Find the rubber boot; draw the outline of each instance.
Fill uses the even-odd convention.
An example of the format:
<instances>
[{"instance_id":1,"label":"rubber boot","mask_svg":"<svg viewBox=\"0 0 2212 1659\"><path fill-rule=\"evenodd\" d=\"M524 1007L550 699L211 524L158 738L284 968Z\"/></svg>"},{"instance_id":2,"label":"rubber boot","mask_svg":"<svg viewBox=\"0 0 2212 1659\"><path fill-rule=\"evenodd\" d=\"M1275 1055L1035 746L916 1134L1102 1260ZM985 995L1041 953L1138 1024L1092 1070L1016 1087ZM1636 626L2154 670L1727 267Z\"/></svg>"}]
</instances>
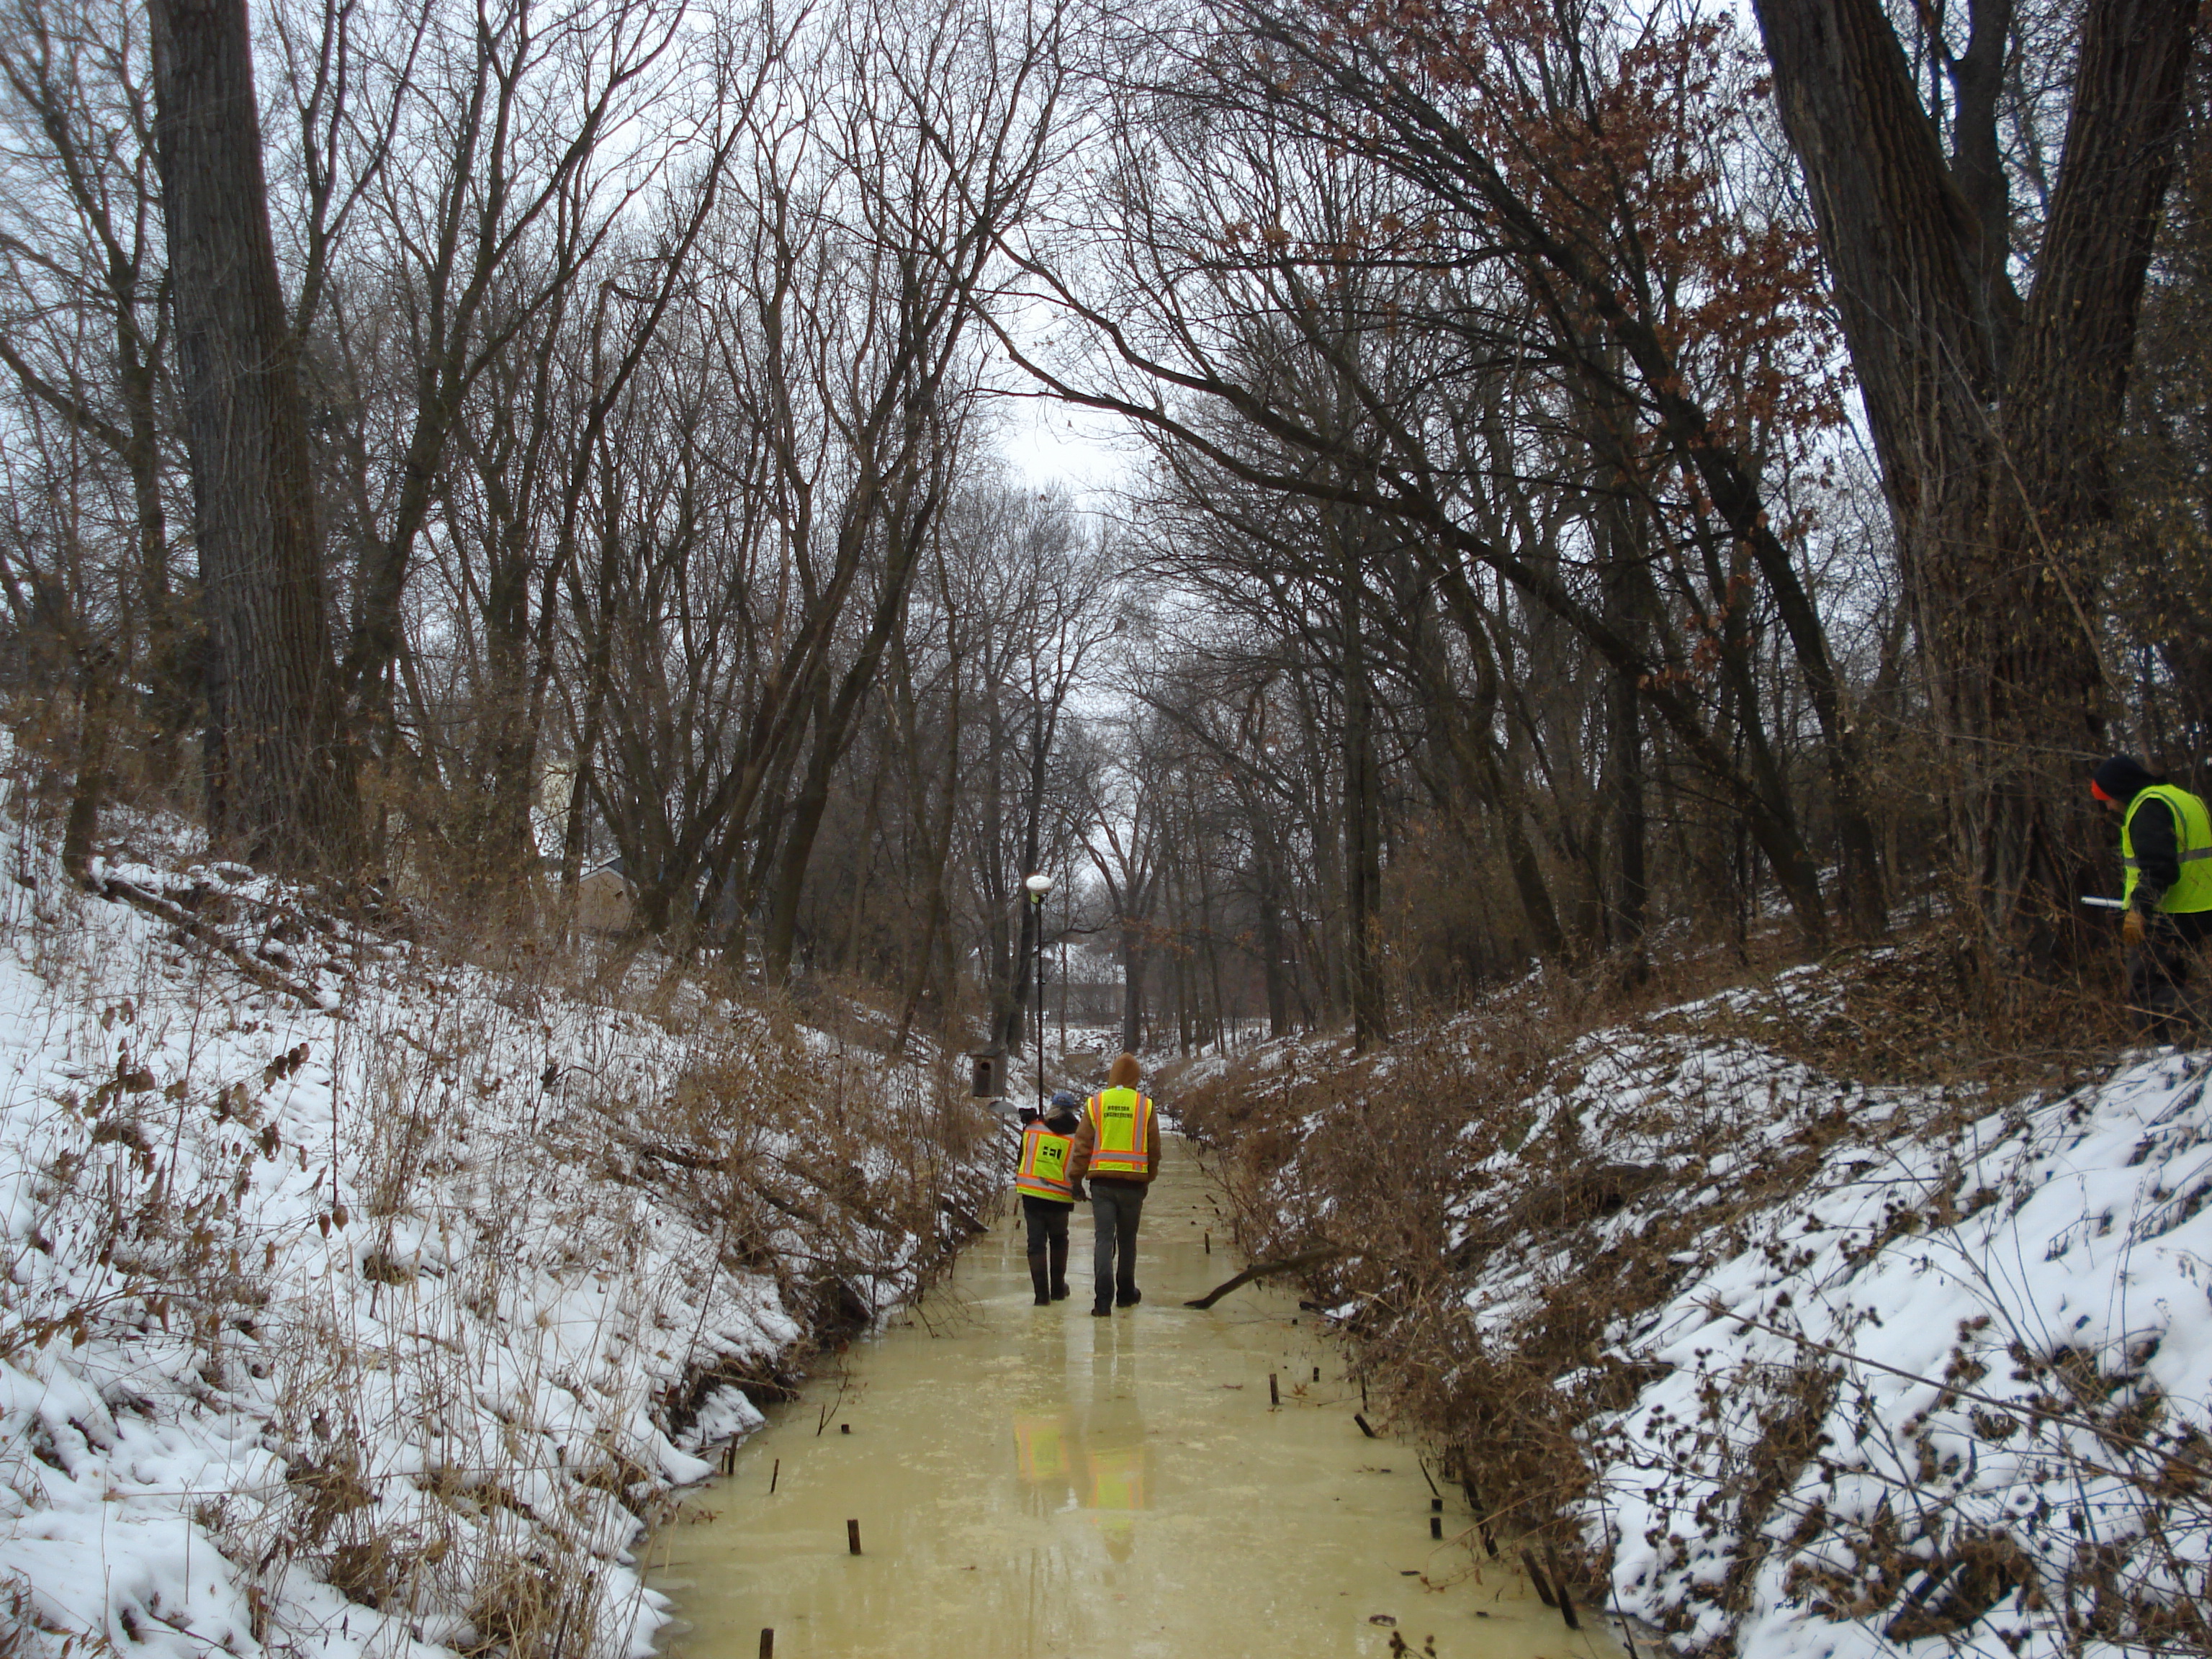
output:
<instances>
[{"instance_id":1,"label":"rubber boot","mask_svg":"<svg viewBox=\"0 0 2212 1659\"><path fill-rule=\"evenodd\" d=\"M1049 1245L1049 1297L1054 1301L1066 1299L1071 1294L1066 1279L1066 1269L1069 1250L1069 1241L1064 1237L1052 1239Z\"/></svg>"},{"instance_id":2,"label":"rubber boot","mask_svg":"<svg viewBox=\"0 0 2212 1659\"><path fill-rule=\"evenodd\" d=\"M1047 1254L1040 1251L1028 1254L1027 1260L1034 1292L1034 1306L1048 1306L1051 1299Z\"/></svg>"}]
</instances>

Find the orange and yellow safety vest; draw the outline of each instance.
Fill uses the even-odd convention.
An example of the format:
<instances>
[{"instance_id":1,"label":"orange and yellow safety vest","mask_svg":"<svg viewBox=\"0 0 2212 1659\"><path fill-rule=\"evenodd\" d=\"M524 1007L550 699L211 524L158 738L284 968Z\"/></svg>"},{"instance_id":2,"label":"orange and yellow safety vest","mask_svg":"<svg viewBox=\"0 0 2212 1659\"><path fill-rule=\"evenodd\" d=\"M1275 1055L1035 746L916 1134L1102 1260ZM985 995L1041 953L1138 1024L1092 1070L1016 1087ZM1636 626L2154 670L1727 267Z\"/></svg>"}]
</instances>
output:
<instances>
[{"instance_id":1,"label":"orange and yellow safety vest","mask_svg":"<svg viewBox=\"0 0 2212 1659\"><path fill-rule=\"evenodd\" d=\"M1024 1195L1070 1204L1073 1203L1073 1185L1066 1175L1073 1138L1054 1133L1040 1121L1033 1121L1024 1131L1015 1182L1017 1191Z\"/></svg>"},{"instance_id":2,"label":"orange and yellow safety vest","mask_svg":"<svg viewBox=\"0 0 2212 1659\"><path fill-rule=\"evenodd\" d=\"M1134 1089L1109 1088L1090 1097L1085 1107L1094 1134L1094 1148L1088 1173L1114 1178L1142 1178L1151 1174L1149 1148L1154 1103Z\"/></svg>"}]
</instances>

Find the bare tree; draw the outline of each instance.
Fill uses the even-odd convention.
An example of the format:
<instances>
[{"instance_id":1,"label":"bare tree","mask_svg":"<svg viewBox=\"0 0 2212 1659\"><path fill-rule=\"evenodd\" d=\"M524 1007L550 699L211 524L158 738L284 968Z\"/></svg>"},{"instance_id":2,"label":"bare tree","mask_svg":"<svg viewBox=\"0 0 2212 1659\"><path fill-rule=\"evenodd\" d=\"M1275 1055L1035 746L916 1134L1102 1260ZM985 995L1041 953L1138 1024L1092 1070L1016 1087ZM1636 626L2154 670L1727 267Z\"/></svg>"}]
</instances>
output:
<instances>
[{"instance_id":1,"label":"bare tree","mask_svg":"<svg viewBox=\"0 0 2212 1659\"><path fill-rule=\"evenodd\" d=\"M769 973L783 977L796 951L808 869L843 757L867 709L943 512L967 472L981 362L975 320L988 297L998 232L1020 208L1058 137L1059 24L1051 12L1006 13L981 4L947 11L876 5L813 20L791 79L752 115L724 210L705 237L701 299L683 329L682 408L696 410L694 473L719 507L686 520L686 540L721 549L722 573L703 586L655 557L668 580L623 577L615 541L605 587L574 594L584 636L630 644L592 652L609 678L605 695L587 684L582 702L605 736L589 729L578 775L597 779L639 872L648 926L702 906L734 944L757 910ZM694 620L654 619L654 607L684 606ZM689 659L675 675L659 655L672 648Z\"/></svg>"},{"instance_id":2,"label":"bare tree","mask_svg":"<svg viewBox=\"0 0 2212 1659\"><path fill-rule=\"evenodd\" d=\"M1756 0L1784 126L1802 167L1883 473L1948 775L1959 780L1953 829L1972 894L1992 927L2033 929L2044 951L2054 946L2094 863L2096 842L2080 783L2081 762L2106 746L2115 690L2100 658L2096 615L2104 586L2100 531L2114 514L2110 447L2121 422L2146 269L2180 132L2184 84L2202 38L2197 6L2178 0L2091 0L2080 9L2064 141L2040 229L2022 246L2000 133L2018 17L2014 0L1974 0L1948 28L1937 11L1923 45L1936 108L1924 106L1897 35L1877 0ZM2016 256L2033 271L2024 299L2011 281Z\"/></svg>"},{"instance_id":3,"label":"bare tree","mask_svg":"<svg viewBox=\"0 0 2212 1659\"><path fill-rule=\"evenodd\" d=\"M1070 699L1106 684L1101 650L1124 623L1116 547L1095 527L1085 525L1062 495L1030 496L1003 487L972 523L975 533L957 555L968 564L976 601L971 726L977 748L970 769L968 844L992 1044L1018 1053L1031 992L1028 974L1043 921L1041 906L1025 902L1022 883L1028 874L1060 868L1078 833L1080 805L1066 787L1065 746Z\"/></svg>"},{"instance_id":4,"label":"bare tree","mask_svg":"<svg viewBox=\"0 0 2212 1659\"><path fill-rule=\"evenodd\" d=\"M152 0L153 53L159 155L182 398L195 501L195 538L208 629L208 811L211 833L253 857L290 869L349 869L357 830L351 765L343 743L296 342L281 292L268 212L246 11L243 0Z\"/></svg>"},{"instance_id":5,"label":"bare tree","mask_svg":"<svg viewBox=\"0 0 2212 1659\"><path fill-rule=\"evenodd\" d=\"M1788 641L1826 765L1850 921L1862 932L1882 926L1882 890L1847 696L1811 592L1761 480L1773 449L1806 443L1841 418L1832 383L1820 375L1809 267L1786 223L1733 229L1705 156L1739 112L1721 33L1698 20L1643 32L1628 17L1590 13L1581 30L1528 27L1485 12L1343 29L1306 14L1254 3L1238 7L1235 28L1178 20L1132 42L1134 65L1103 125L1121 139L1108 192L1085 201L1111 259L1064 260L1041 229L1024 261L1043 295L1085 328L1123 378L1007 345L1060 392L1169 434L1224 476L1391 520L1435 580L1480 567L1585 640L1746 817L1809 941L1827 936L1828 902L1748 661L1747 592L1756 592ZM1710 665L1678 672L1639 614L1577 585L1488 500L1515 492L1522 460L1565 422L1580 427L1594 493L1621 497L1692 586L1696 627L1716 653ZM1505 446L1490 441L1482 386L1499 374L1535 381ZM1415 380L1389 372L1409 336L1429 343ZM1253 436L1246 444L1200 416L1207 405ZM1608 439L1596 413L1610 409L1628 421Z\"/></svg>"},{"instance_id":6,"label":"bare tree","mask_svg":"<svg viewBox=\"0 0 2212 1659\"><path fill-rule=\"evenodd\" d=\"M383 55L400 58L402 72L382 85L347 87L341 73L368 78L350 60L295 51L295 101L301 112L300 190L307 209L301 322L320 327L335 402L353 414L337 441L339 525L352 551L351 629L342 665L345 693L373 750L389 755L406 594L421 542L435 520L448 451L484 378L533 354L569 346L565 332L659 320L690 246L684 210L678 209L659 257L630 259L646 296L633 307L599 293L595 305L577 297L588 271L647 191L660 185L691 202L713 204L723 147L784 41L771 15L757 40L719 57L690 29L686 8L641 0L515 1L465 15L428 1ZM591 396L574 398L556 393L577 420L588 422ZM610 354L609 373L635 355L627 338ZM335 137L349 121L368 131L343 144ZM623 136L620 159L605 148L612 133Z\"/></svg>"},{"instance_id":7,"label":"bare tree","mask_svg":"<svg viewBox=\"0 0 2212 1659\"><path fill-rule=\"evenodd\" d=\"M165 351L160 223L152 146L149 46L136 9L17 0L0 26L0 74L17 143L0 190L8 226L1 234L9 295L0 328L0 356L23 392L102 447L127 473L134 520L133 611L149 643L144 671L156 688L166 720L179 721L189 695L179 656L185 619L173 591L157 384ZM117 643L119 664L131 665L135 631L126 621Z\"/></svg>"}]
</instances>

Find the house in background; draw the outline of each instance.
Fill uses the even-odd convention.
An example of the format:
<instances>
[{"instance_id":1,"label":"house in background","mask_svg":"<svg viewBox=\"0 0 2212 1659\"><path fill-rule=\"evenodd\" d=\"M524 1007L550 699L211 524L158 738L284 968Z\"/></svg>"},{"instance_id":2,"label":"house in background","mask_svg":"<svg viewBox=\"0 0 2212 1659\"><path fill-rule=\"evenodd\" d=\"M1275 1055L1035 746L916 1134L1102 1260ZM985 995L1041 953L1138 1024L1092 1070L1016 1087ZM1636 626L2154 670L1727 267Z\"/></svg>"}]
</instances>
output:
<instances>
[{"instance_id":1,"label":"house in background","mask_svg":"<svg viewBox=\"0 0 2212 1659\"><path fill-rule=\"evenodd\" d=\"M576 885L574 926L585 930L611 934L626 932L634 925L635 888L619 858L597 866L582 876Z\"/></svg>"}]
</instances>

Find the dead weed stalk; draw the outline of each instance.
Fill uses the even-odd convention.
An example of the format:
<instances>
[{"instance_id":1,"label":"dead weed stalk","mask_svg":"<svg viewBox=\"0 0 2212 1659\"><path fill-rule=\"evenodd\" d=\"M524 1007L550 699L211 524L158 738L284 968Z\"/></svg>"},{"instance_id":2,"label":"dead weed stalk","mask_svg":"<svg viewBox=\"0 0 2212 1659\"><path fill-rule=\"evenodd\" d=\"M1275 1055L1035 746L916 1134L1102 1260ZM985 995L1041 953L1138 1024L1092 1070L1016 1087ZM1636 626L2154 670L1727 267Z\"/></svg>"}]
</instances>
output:
<instances>
[{"instance_id":1,"label":"dead weed stalk","mask_svg":"<svg viewBox=\"0 0 2212 1659\"><path fill-rule=\"evenodd\" d=\"M938 1073L887 1066L873 1050L802 1029L789 1008L689 969L513 946L497 973L348 924L326 931L267 915L293 978L344 988L337 1016L307 1008L65 879L46 839L4 812L15 879L0 884L0 928L40 991L37 1050L66 1056L69 1085L6 1099L27 1222L0 1264L0 1362L35 1371L123 1378L64 1434L14 1424L0 1477L33 1502L45 1468L76 1468L114 1445L113 1421L210 1413L254 1424L234 1486L190 1499L191 1519L242 1584L258 1639L301 1641L283 1588L301 1569L392 1632L476 1654L568 1659L630 1651L640 1630L633 1549L670 1488L673 1442L717 1388L783 1390L814 1343L834 1343L935 1273L995 1183L985 1157L992 1129ZM198 913L242 926L239 904L214 878Z\"/></svg>"},{"instance_id":2,"label":"dead weed stalk","mask_svg":"<svg viewBox=\"0 0 2212 1659\"><path fill-rule=\"evenodd\" d=\"M1774 1220L1824 1167L1890 1188L1861 1250L1954 1223L2000 1195L1963 1188L1964 1154L1904 1166L1896 1146L1944 1147L2008 1103L2052 1099L2109 1072L2126 1033L2094 987L2026 986L1996 1006L1966 994L1970 964L1939 940L1847 957L1668 1008L1661 986L1622 1003L1534 986L1427 1027L1380 1055L1355 1060L1322 1042L1277 1045L1175 1103L1185 1123L1217 1151L1246 1251L1274 1257L1325 1243L1343 1254L1310 1273L1308 1295L1351 1336L1363 1376L1397 1423L1432 1444L1492 1539L1536 1534L1565 1553L1585 1596L1611 1578L1618 1533L1588 1518L1611 1510L1599 1472L1621 1469L1675 1499L1676 1526L1652 1540L1664 1568L1697 1582L1668 1622L1694 1650L1720 1652L1760 1596L1804 1596L1824 1616L1872 1622L1888 1641L1992 1631L2018 1652L2036 1629L2071 1652L2105 1644L2165 1654L2206 1654L2212 1497L2199 1413L2145 1391L2141 1353L2075 1352L2010 1304L2002 1282L1983 1272L1986 1313L1932 1384L1958 1411L1892 1423L1870 1408L1870 1372L1836 1346L1797 1341L1782 1360L1703 1383L1701 1416L1656 1435L1628 1429L1622 1414L1670 1366L1638 1359L1632 1336L1701 1270L1750 1252L1784 1282L1812 1258ZM1954 1488L1960 1468L2032 1443L2046 1480L2106 1495L2034 1518L2050 1547L2038 1554ZM1857 1422L1868 1466L1887 1472L1892 1494L1872 1515L1833 1514L1808 1492L1835 1459L1837 1424ZM2033 1401L1959 1402L1998 1363Z\"/></svg>"}]
</instances>

